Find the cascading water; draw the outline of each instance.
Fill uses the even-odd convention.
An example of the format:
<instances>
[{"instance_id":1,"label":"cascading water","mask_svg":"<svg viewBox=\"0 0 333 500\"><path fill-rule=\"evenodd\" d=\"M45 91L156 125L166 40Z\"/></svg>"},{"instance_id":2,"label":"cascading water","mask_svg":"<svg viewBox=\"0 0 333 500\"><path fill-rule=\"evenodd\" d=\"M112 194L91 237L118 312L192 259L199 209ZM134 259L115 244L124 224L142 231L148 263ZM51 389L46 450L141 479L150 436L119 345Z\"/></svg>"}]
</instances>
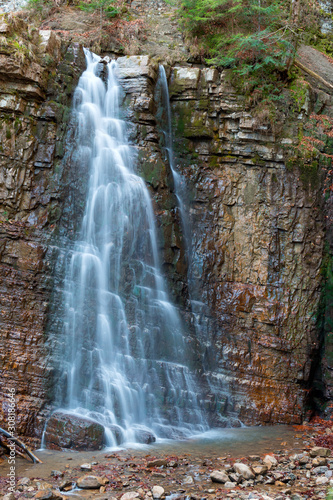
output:
<instances>
[{"instance_id":1,"label":"cascading water","mask_svg":"<svg viewBox=\"0 0 333 500\"><path fill-rule=\"evenodd\" d=\"M191 252L191 239L190 226L188 222L188 218L186 213L184 199L186 196L186 189L185 182L181 175L177 171L175 166L173 146L172 123L172 119L169 94L168 85L165 69L163 65L159 65L159 75L156 89L157 99L161 102L166 114L166 122L163 131L165 142L165 148L167 153L169 165L172 173L174 184L174 190L177 200L180 213L180 217L187 254L187 259L190 260Z\"/></svg>"},{"instance_id":2,"label":"cascading water","mask_svg":"<svg viewBox=\"0 0 333 500\"><path fill-rule=\"evenodd\" d=\"M173 146L172 119L168 83L164 67L160 64L159 69L159 77L157 82L155 99L157 103L161 103L160 114L159 119L164 137L167 158L173 176L174 186L174 190L177 200L180 217L187 254L187 280L189 300L189 305L192 315L193 325L200 348L199 349L200 363L203 369L204 377L202 384L206 383L206 389L212 399L213 406L215 405L216 399L221 399L224 403L230 399L230 393L228 385L227 377L221 377L217 378L211 376L212 365L211 360L207 359L207 341L210 337L209 327L210 319L210 309L208 304L202 301L201 295L201 289L197 285L196 269L201 269L200 260L195 252L192 248L192 241L191 226L188 207L189 203L185 179L176 169L176 165ZM221 416L220 419L224 425L229 425L229 419ZM237 417L234 421L238 424ZM217 406L221 406L220 402Z\"/></svg>"},{"instance_id":3,"label":"cascading water","mask_svg":"<svg viewBox=\"0 0 333 500\"><path fill-rule=\"evenodd\" d=\"M60 359L61 379L58 384L57 403L61 408L74 414L92 418L105 426L108 445L115 445L113 430L115 425L120 427L124 441L136 441L139 429L148 428L158 436L170 436L175 429L183 436L206 430L208 425L200 408L200 393L190 367L191 354L184 337L177 309L171 304L160 269L153 210L146 184L135 172L135 148L129 145L126 138L126 124L120 117L120 103L122 91L116 79L117 65L114 61L107 64L107 81L105 85L101 76L103 66L99 57L86 50L87 69L81 77L74 98L74 111L77 123L76 144L76 158L90 164L90 175L85 212L78 240L69 255L63 296L64 314Z\"/></svg>"}]
</instances>

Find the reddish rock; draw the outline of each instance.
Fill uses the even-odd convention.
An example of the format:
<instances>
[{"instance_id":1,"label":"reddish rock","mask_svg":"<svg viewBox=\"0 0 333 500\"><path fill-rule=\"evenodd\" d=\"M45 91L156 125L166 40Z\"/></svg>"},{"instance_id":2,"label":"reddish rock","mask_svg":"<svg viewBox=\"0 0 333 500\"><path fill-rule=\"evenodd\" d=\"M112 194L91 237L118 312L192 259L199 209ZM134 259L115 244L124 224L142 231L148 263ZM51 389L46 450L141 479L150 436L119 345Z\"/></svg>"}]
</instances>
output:
<instances>
[{"instance_id":1,"label":"reddish rock","mask_svg":"<svg viewBox=\"0 0 333 500\"><path fill-rule=\"evenodd\" d=\"M86 419L59 412L55 412L47 422L45 434L45 444L47 448L56 449L68 448L78 450L98 450L102 448L104 436L104 427L101 425L88 419Z\"/></svg>"}]
</instances>

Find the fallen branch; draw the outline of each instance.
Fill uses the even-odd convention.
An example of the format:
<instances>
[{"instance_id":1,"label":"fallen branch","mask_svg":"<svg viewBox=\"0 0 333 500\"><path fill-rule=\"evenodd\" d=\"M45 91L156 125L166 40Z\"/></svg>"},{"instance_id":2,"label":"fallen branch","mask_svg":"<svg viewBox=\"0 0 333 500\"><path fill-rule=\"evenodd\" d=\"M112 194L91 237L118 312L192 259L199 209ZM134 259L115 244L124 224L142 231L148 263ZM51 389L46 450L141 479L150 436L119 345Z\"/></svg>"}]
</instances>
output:
<instances>
[{"instance_id":1,"label":"fallen branch","mask_svg":"<svg viewBox=\"0 0 333 500\"><path fill-rule=\"evenodd\" d=\"M327 87L332 90L333 90L333 85L328 82L323 78L319 75L310 69L305 66L301 63L295 59L294 64L304 71L318 80Z\"/></svg>"},{"instance_id":2,"label":"fallen branch","mask_svg":"<svg viewBox=\"0 0 333 500\"><path fill-rule=\"evenodd\" d=\"M2 434L7 438L12 441L18 446L23 449L26 454L32 459L34 463L42 463L42 461L31 451L29 447L28 447L19 439L14 437L6 431L4 429L0 428L0 434Z\"/></svg>"}]
</instances>

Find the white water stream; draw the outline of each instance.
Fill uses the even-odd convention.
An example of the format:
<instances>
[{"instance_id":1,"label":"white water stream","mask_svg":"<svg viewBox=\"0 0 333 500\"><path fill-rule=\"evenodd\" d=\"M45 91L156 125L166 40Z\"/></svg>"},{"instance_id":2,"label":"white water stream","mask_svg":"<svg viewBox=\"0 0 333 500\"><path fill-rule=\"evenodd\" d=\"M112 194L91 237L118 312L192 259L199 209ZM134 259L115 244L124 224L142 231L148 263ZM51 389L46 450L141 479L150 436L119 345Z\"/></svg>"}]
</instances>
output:
<instances>
[{"instance_id":1,"label":"white water stream","mask_svg":"<svg viewBox=\"0 0 333 500\"><path fill-rule=\"evenodd\" d=\"M106 84L102 78L103 65L98 56L86 51L87 69L80 78L74 97L74 111L77 123L76 144L76 157L90 164L90 177L85 212L79 237L70 256L66 272L64 298L65 312L61 359L62 378L59 384L57 400L60 408L77 415L86 416L104 424L106 431L106 445L116 445L115 435L121 433L123 442L140 441L140 432L148 430L157 436L188 435L206 430L208 426L200 406L200 389L188 365L191 358L177 310L170 301L160 267L154 215L148 190L144 182L135 172L135 148L128 144L126 136L126 123L120 118L121 88L117 80L117 65L114 60L107 65Z\"/></svg>"}]
</instances>

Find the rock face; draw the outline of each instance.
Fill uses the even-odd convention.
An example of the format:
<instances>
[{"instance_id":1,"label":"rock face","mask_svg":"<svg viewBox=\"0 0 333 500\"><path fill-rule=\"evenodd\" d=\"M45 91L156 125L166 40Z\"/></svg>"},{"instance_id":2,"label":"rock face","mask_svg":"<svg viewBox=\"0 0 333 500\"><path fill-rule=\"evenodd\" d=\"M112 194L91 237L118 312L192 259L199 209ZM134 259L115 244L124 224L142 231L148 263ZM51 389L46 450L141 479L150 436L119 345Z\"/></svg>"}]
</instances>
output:
<instances>
[{"instance_id":1,"label":"rock face","mask_svg":"<svg viewBox=\"0 0 333 500\"><path fill-rule=\"evenodd\" d=\"M309 381L312 354L318 345L314 319L318 306L321 280L320 273L324 235L319 189L300 179L298 168L286 168L286 151L297 137L299 120L306 119L317 96L308 94L300 114L276 116L276 132L247 108L243 97L235 93L224 73L208 69L189 68L174 67L171 76L172 104L179 170L186 179L190 189L188 204L192 231L192 254L190 276L192 307L197 323L197 337L202 347L202 358L215 393L212 399L217 415L235 411L245 423L274 422L288 423L301 421L304 408L305 393L303 388ZM222 384L229 387L229 397L220 397Z\"/></svg>"},{"instance_id":2,"label":"rock face","mask_svg":"<svg viewBox=\"0 0 333 500\"><path fill-rule=\"evenodd\" d=\"M45 444L47 448L56 449L60 449L65 448L79 450L97 450L102 449L104 437L104 426L90 420L59 412L55 412L48 421L45 431Z\"/></svg>"},{"instance_id":3,"label":"rock face","mask_svg":"<svg viewBox=\"0 0 333 500\"><path fill-rule=\"evenodd\" d=\"M15 388L17 434L41 435L42 428L38 416L45 404L50 371L46 364L44 340L49 298L51 291L49 251L47 244L61 212L61 195L66 188L65 171L61 165L73 90L85 64L81 48L64 44L53 34L40 38L38 30L27 26L18 18L2 17L1 34L5 38L0 49L0 222L0 302L1 318L0 341L0 384L3 389L0 406L0 421L7 427L8 396L6 388ZM14 33L17 38L14 46L12 39Z\"/></svg>"},{"instance_id":4,"label":"rock face","mask_svg":"<svg viewBox=\"0 0 333 500\"><path fill-rule=\"evenodd\" d=\"M319 189L301 180L298 169L286 168L286 150L297 136L299 124L308 118L315 95L310 95L300 112L291 119L282 119L278 133L253 114L228 82L225 74L214 69L191 66L171 68L170 82L177 168L186 181L188 189L186 204L192 251L190 260L186 255L172 174L166 158L158 106L154 96L158 68L146 56L119 57L119 76L124 92L124 115L130 122L130 140L137 145L139 170L150 189L157 218L163 268L174 298L181 309L193 347L193 362L206 373L201 383L206 387L205 406L210 412L212 425L223 425L237 415L246 423L300 422L304 412L305 388L310 376L311 358L317 345L314 317L318 305L321 284L320 271L323 249L323 216L319 208ZM54 331L59 327L59 299L50 300L51 290L61 289L63 276L60 248L64 239L73 240L82 218L88 173L83 165L68 169L73 131L69 125L71 99L79 76L85 65L82 48L61 43L51 32L32 32L18 20L7 22L0 29L9 42L0 49L0 221L0 306L2 326L0 334L1 387L17 387L17 432L40 437L57 378ZM23 54L14 52L10 39L13 32L19 34L26 49ZM0 406L0 420L6 422L8 399L5 394Z\"/></svg>"}]
</instances>

